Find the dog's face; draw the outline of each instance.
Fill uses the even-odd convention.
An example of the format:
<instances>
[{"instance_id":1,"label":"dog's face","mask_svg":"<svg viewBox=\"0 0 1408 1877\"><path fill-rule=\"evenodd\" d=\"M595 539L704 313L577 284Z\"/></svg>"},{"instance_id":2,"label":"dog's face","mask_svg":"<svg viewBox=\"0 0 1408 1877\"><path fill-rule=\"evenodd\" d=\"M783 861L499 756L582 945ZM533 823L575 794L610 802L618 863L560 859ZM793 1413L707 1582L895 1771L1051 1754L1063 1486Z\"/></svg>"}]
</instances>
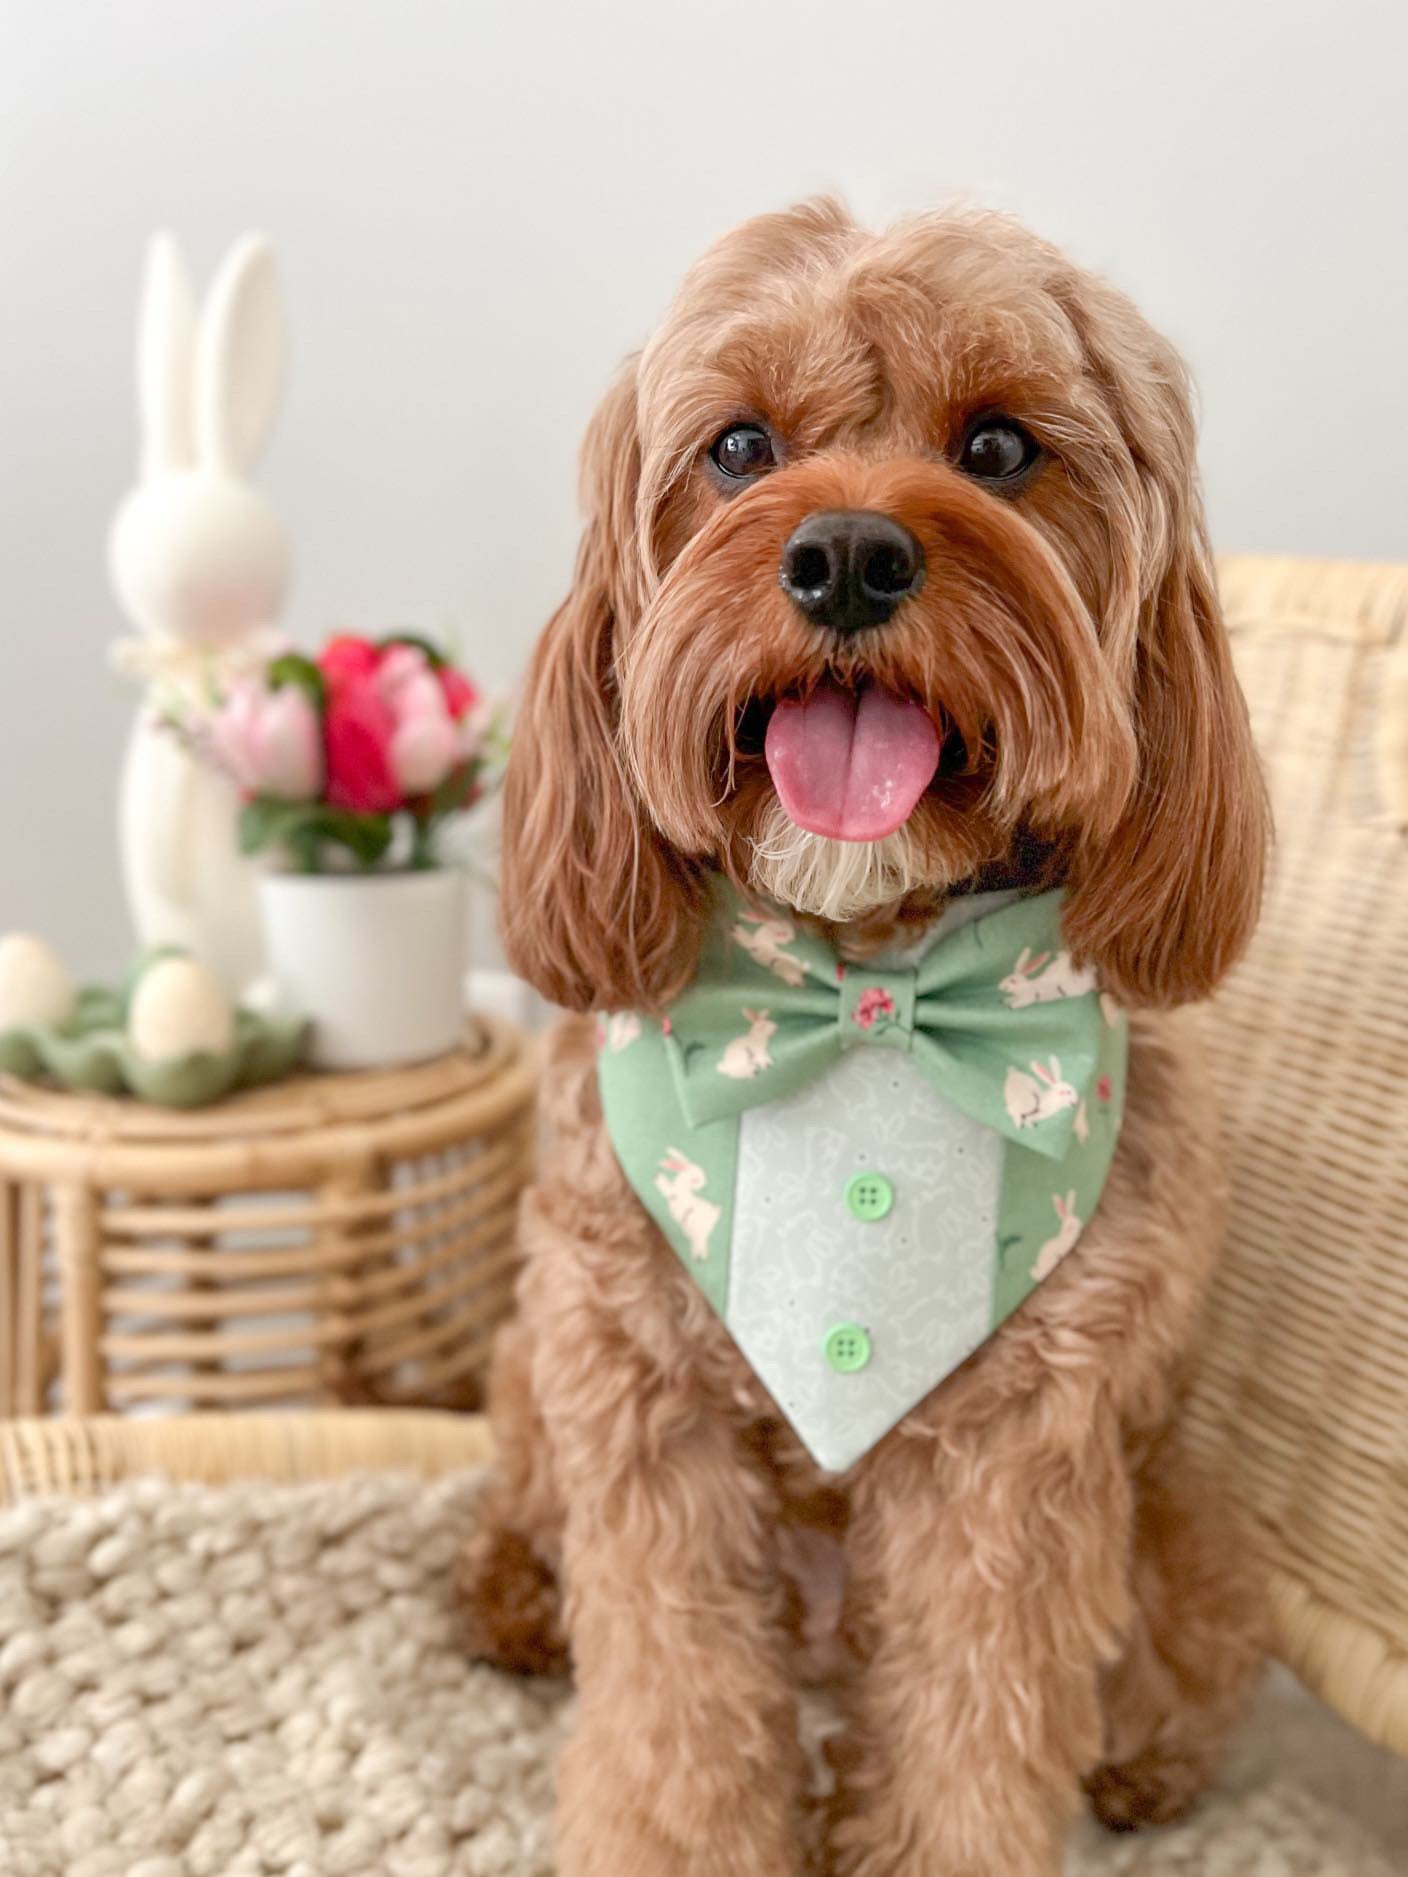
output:
<instances>
[{"instance_id":1,"label":"dog's face","mask_svg":"<svg viewBox=\"0 0 1408 1877\"><path fill-rule=\"evenodd\" d=\"M748 224L714 248L690 275L665 324L598 413L585 454L588 521L573 594L544 635L520 719L506 801L505 926L513 960L552 999L578 1008L659 1004L692 970L707 867L797 910L843 923L937 899L971 880L1039 875L1068 884L1067 937L1132 1002L1171 1002L1206 992L1240 948L1255 916L1265 835L1265 806L1212 587L1196 491L1191 414L1179 361L1124 299L1006 220L933 216L872 236L826 203Z\"/></svg>"}]
</instances>

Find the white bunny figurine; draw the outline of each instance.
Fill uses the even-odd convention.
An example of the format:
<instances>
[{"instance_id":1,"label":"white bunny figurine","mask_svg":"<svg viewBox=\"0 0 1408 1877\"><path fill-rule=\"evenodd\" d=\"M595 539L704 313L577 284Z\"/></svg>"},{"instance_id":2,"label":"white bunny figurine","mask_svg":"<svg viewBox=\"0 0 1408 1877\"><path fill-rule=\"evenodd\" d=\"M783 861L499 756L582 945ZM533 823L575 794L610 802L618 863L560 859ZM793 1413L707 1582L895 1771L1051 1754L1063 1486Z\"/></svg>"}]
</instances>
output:
<instances>
[{"instance_id":1,"label":"white bunny figurine","mask_svg":"<svg viewBox=\"0 0 1408 1877\"><path fill-rule=\"evenodd\" d=\"M260 970L262 954L251 865L237 852L237 793L230 782L195 759L158 721L161 700L208 698L213 684L263 660L277 642L272 625L283 600L289 572L289 538L267 499L245 477L269 431L283 378L284 316L273 257L265 238L247 234L225 255L198 320L186 269L172 236L158 233L149 244L138 329L137 378L142 450L140 480L115 513L108 544L110 575L123 608L147 637L115 648L117 662L147 680L148 692L131 733L120 799L120 843L129 908L142 945L175 944L192 951L235 994Z\"/></svg>"}]
</instances>

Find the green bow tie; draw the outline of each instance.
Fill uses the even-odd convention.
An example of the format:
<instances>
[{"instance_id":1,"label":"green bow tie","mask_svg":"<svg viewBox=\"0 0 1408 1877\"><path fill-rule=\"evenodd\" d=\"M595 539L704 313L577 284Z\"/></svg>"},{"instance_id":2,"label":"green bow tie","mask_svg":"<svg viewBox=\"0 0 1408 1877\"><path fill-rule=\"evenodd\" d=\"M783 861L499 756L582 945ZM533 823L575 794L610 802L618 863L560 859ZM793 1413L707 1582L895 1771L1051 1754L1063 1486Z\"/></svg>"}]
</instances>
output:
<instances>
[{"instance_id":1,"label":"green bow tie","mask_svg":"<svg viewBox=\"0 0 1408 1877\"><path fill-rule=\"evenodd\" d=\"M1119 1020L1111 1005L1102 1006L1094 973L1074 968L1060 934L1061 891L1056 890L999 907L940 933L914 967L872 971L841 963L820 936L794 926L785 914L724 895L695 980L670 1010L666 1024L679 1098L690 1123L697 1126L797 1092L851 1047L902 1049L956 1106L1021 1145L1059 1161L1081 1129L1097 1063L1102 1022Z\"/></svg>"}]
</instances>

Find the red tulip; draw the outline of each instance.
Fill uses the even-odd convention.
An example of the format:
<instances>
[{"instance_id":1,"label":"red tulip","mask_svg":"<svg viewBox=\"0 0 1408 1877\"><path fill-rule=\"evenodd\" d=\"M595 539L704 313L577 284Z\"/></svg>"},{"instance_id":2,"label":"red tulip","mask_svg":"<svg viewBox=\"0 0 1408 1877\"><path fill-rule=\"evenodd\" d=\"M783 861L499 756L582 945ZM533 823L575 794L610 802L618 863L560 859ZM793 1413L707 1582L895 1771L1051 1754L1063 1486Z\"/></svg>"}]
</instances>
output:
<instances>
[{"instance_id":1,"label":"red tulip","mask_svg":"<svg viewBox=\"0 0 1408 1877\"><path fill-rule=\"evenodd\" d=\"M351 635L340 635L330 640L321 653L317 661L330 690L350 680L369 678L375 673L381 655L379 649L367 639Z\"/></svg>"},{"instance_id":2,"label":"red tulip","mask_svg":"<svg viewBox=\"0 0 1408 1877\"><path fill-rule=\"evenodd\" d=\"M403 796L391 764L391 744L396 722L390 707L376 684L374 669L355 675L349 669L330 679L324 726L327 773L326 799L332 805L360 813L389 813L402 805ZM328 676L326 653L321 665Z\"/></svg>"}]
</instances>

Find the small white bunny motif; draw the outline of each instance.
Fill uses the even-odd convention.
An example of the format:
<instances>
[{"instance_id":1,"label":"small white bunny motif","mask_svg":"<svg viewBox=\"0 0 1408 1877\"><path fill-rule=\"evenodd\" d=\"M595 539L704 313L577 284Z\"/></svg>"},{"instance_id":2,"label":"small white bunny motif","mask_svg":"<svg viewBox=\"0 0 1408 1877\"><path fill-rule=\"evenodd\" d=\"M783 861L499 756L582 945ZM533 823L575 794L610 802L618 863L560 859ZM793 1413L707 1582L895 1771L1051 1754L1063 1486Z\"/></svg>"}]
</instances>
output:
<instances>
[{"instance_id":1,"label":"small white bunny motif","mask_svg":"<svg viewBox=\"0 0 1408 1877\"><path fill-rule=\"evenodd\" d=\"M1083 1145L1088 1142L1090 1131L1088 1114L1086 1102L1082 1099L1077 1109L1073 1124L1073 1133L1076 1140Z\"/></svg>"},{"instance_id":2,"label":"small white bunny motif","mask_svg":"<svg viewBox=\"0 0 1408 1877\"><path fill-rule=\"evenodd\" d=\"M1084 1222L1077 1216L1075 1209L1076 1192L1072 1189L1063 1197L1053 1194L1052 1201L1059 1222L1057 1232L1041 1245L1031 1274L1034 1282L1039 1282L1050 1276L1075 1245L1083 1229Z\"/></svg>"},{"instance_id":3,"label":"small white bunny motif","mask_svg":"<svg viewBox=\"0 0 1408 1877\"><path fill-rule=\"evenodd\" d=\"M1068 950L1032 955L1030 948L1024 948L1015 962L1013 971L999 983L999 991L1009 1009L1020 1009L1060 999L1084 996L1096 989L1096 976L1091 968L1075 968Z\"/></svg>"},{"instance_id":4,"label":"small white bunny motif","mask_svg":"<svg viewBox=\"0 0 1408 1877\"><path fill-rule=\"evenodd\" d=\"M772 1059L768 1046L769 1039L776 1033L777 1025L767 1010L753 1011L745 1008L741 1013L751 1026L745 1035L729 1039L718 1066L719 1073L737 1080L751 1079L772 1067Z\"/></svg>"},{"instance_id":5,"label":"small white bunny motif","mask_svg":"<svg viewBox=\"0 0 1408 1877\"><path fill-rule=\"evenodd\" d=\"M120 800L121 849L128 904L142 945L176 945L194 952L234 994L259 970L262 956L252 866L237 852L238 793L228 780L200 763L160 726L157 700L207 699L212 683L269 655L288 576L289 550L285 526L247 476L272 424L281 384L284 347L282 306L272 252L263 237L247 234L227 253L198 318L186 268L171 235L158 234L149 245L138 328L137 379L142 449L139 481L116 512L109 537L109 568L119 602L146 639L115 648L116 658L150 685L129 742Z\"/></svg>"},{"instance_id":6,"label":"small white bunny motif","mask_svg":"<svg viewBox=\"0 0 1408 1877\"><path fill-rule=\"evenodd\" d=\"M632 1011L612 1013L605 1018L603 1043L612 1053L619 1053L640 1037L642 1027L639 1015Z\"/></svg>"},{"instance_id":7,"label":"small white bunny motif","mask_svg":"<svg viewBox=\"0 0 1408 1877\"><path fill-rule=\"evenodd\" d=\"M654 1184L666 1200L671 1216L682 1229L694 1260L703 1261L709 1256L709 1239L721 1216L720 1207L701 1196L707 1177L703 1169L676 1149L670 1147L662 1159Z\"/></svg>"},{"instance_id":8,"label":"small white bunny motif","mask_svg":"<svg viewBox=\"0 0 1408 1877\"><path fill-rule=\"evenodd\" d=\"M1077 1107L1080 1100L1079 1090L1063 1079L1059 1058L1053 1055L1047 1065L1032 1060L1030 1075L1016 1068L1009 1069L1004 1084L1004 1103L1010 1119L1019 1128L1035 1125L1065 1110Z\"/></svg>"},{"instance_id":9,"label":"small white bunny motif","mask_svg":"<svg viewBox=\"0 0 1408 1877\"><path fill-rule=\"evenodd\" d=\"M799 960L781 949L795 937L795 929L786 921L769 913L745 911L731 928L730 937L752 957L754 962L770 971L783 982L793 987L801 986L805 977L805 969Z\"/></svg>"}]
</instances>

